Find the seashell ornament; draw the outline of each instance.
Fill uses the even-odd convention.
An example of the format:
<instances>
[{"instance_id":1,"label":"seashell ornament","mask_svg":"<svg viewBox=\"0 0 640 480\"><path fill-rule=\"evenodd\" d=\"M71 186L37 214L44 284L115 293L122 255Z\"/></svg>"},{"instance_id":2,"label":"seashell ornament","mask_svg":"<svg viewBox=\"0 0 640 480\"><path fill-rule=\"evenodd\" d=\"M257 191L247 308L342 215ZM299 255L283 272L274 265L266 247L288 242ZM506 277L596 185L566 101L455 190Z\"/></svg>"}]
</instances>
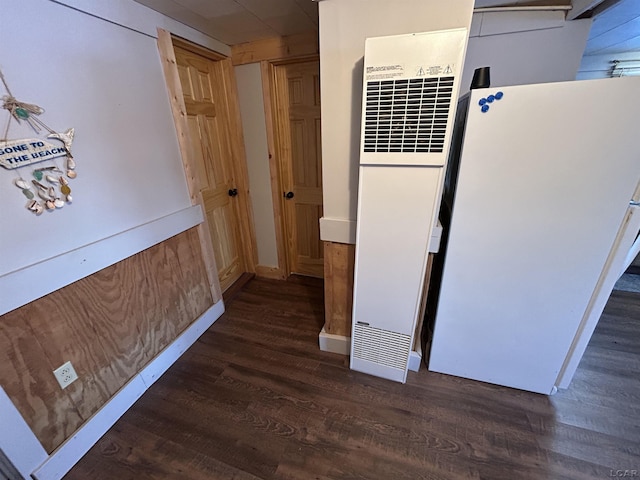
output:
<instances>
[{"instance_id":1,"label":"seashell ornament","mask_svg":"<svg viewBox=\"0 0 640 480\"><path fill-rule=\"evenodd\" d=\"M34 185L40 189L42 191L47 192L47 187L35 180L32 180L33 185Z\"/></svg>"},{"instance_id":2,"label":"seashell ornament","mask_svg":"<svg viewBox=\"0 0 640 480\"><path fill-rule=\"evenodd\" d=\"M21 189L30 189L30 185L24 180L22 178L18 178L14 182L17 187Z\"/></svg>"},{"instance_id":3,"label":"seashell ornament","mask_svg":"<svg viewBox=\"0 0 640 480\"><path fill-rule=\"evenodd\" d=\"M21 189L22 193L24 194L27 199L32 200L34 197L34 193L30 190L30 186L29 185L26 181L21 178L17 178L14 183L17 187Z\"/></svg>"},{"instance_id":4,"label":"seashell ornament","mask_svg":"<svg viewBox=\"0 0 640 480\"><path fill-rule=\"evenodd\" d=\"M71 190L68 182L62 175L59 179L60 185L61 183L60 189L61 193L66 196L68 196L71 194Z\"/></svg>"},{"instance_id":5,"label":"seashell ornament","mask_svg":"<svg viewBox=\"0 0 640 480\"><path fill-rule=\"evenodd\" d=\"M35 194L30 183L22 178L15 179L14 183L30 201L27 205L27 209L39 216L45 209L50 211L63 208L66 203L71 203L73 200L68 178L72 179L76 177L75 164L71 155L68 155L66 177L65 172L54 166L43 167L33 171L32 173L34 177L30 182L36 187ZM36 194L45 202L41 202L35 199ZM47 184L39 183L43 180L46 180ZM56 190L59 185L59 194Z\"/></svg>"},{"instance_id":6,"label":"seashell ornament","mask_svg":"<svg viewBox=\"0 0 640 480\"><path fill-rule=\"evenodd\" d=\"M28 204L27 208L31 211L35 213L37 215L41 215L44 210L43 206L37 201L33 200Z\"/></svg>"}]
</instances>

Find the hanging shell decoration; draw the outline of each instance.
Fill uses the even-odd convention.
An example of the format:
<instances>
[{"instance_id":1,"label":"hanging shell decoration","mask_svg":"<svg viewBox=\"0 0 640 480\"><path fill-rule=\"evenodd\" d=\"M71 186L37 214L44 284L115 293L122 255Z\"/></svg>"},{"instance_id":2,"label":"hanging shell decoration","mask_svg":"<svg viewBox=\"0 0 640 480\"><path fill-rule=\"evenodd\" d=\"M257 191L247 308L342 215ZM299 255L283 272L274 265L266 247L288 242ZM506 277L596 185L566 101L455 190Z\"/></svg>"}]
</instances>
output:
<instances>
[{"instance_id":1,"label":"hanging shell decoration","mask_svg":"<svg viewBox=\"0 0 640 480\"><path fill-rule=\"evenodd\" d=\"M14 180L14 183L28 200L26 208L39 216L45 208L49 211L62 208L66 202L70 203L72 199L69 183L65 177L72 179L77 178L76 165L71 152L71 148L74 137L74 128L61 132L56 132L46 125L39 117L44 113L44 109L37 105L20 101L13 96L3 75L0 70L0 80L7 93L0 98L0 107L8 112L9 121L14 120L19 124L26 123L37 133L46 130L46 139L53 139L63 143L62 147L42 138L24 138L12 140L7 139L6 135L9 130L9 124L7 124L4 138L0 138L0 166L10 170L17 169L59 157L66 157L65 171L61 170L56 166L50 166L38 168L32 171L33 178L32 182L36 187L35 194L30 184L21 177ZM36 193L44 201L44 205L36 199ZM47 185L42 185L41 181L46 181Z\"/></svg>"},{"instance_id":2,"label":"hanging shell decoration","mask_svg":"<svg viewBox=\"0 0 640 480\"><path fill-rule=\"evenodd\" d=\"M49 166L36 169L32 172L34 178L31 182L36 188L36 193L43 200L43 204L37 200L30 184L21 177L15 179L14 183L22 192L29 201L26 208L39 216L45 209L49 211L63 208L66 203L71 203L73 199L68 179L76 178L75 163L67 149L68 157L67 167L70 168L65 172L61 170L56 166ZM47 184L40 183L45 180Z\"/></svg>"}]
</instances>

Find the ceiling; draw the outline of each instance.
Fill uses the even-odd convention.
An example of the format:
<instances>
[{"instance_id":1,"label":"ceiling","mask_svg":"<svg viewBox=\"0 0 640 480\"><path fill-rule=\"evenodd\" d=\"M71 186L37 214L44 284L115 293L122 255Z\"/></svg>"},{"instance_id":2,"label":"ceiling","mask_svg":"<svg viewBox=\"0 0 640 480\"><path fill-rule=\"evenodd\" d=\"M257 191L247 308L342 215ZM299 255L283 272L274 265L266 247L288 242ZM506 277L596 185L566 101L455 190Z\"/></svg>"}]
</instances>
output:
<instances>
[{"instance_id":1,"label":"ceiling","mask_svg":"<svg viewBox=\"0 0 640 480\"><path fill-rule=\"evenodd\" d=\"M134 0L212 37L228 45L232 45L272 37L284 36L318 30L318 4L309 0Z\"/></svg>"},{"instance_id":2,"label":"ceiling","mask_svg":"<svg viewBox=\"0 0 640 480\"><path fill-rule=\"evenodd\" d=\"M640 0L621 0L602 12L595 10L595 17L585 51L585 55L608 55L625 52L634 51L640 52Z\"/></svg>"},{"instance_id":3,"label":"ceiling","mask_svg":"<svg viewBox=\"0 0 640 480\"><path fill-rule=\"evenodd\" d=\"M291 35L317 30L318 26L318 3L311 0L134 0L229 45L233 45L271 37ZM606 53L635 50L640 50L640 0L567 0L475 0L475 7L480 8L507 5L538 5L542 4L567 5L603 4L594 9L595 19L587 48L587 53Z\"/></svg>"}]
</instances>

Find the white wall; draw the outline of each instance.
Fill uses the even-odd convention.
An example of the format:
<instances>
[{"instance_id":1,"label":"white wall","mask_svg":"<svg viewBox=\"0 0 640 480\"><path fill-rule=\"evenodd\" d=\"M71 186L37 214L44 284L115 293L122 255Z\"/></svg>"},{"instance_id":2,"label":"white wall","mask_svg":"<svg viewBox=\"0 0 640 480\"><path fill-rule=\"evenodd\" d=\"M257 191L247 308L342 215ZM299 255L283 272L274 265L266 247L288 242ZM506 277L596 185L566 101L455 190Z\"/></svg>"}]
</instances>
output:
<instances>
[{"instance_id":1,"label":"white wall","mask_svg":"<svg viewBox=\"0 0 640 480\"><path fill-rule=\"evenodd\" d=\"M321 236L322 240L354 244L357 195L362 75L362 61L365 37L386 35L465 26L461 14L468 2L448 1L439 3L410 0L388 2L384 0L323 0L320 4L320 37L323 119L323 176L324 216L321 220ZM492 85L505 85L570 80L575 76L588 34L590 21L564 22L561 12L477 14L473 24L463 76L462 92L467 91L474 67L492 65Z\"/></svg>"},{"instance_id":2,"label":"white wall","mask_svg":"<svg viewBox=\"0 0 640 480\"><path fill-rule=\"evenodd\" d=\"M273 204L269 165L269 155L266 130L264 105L260 63L254 63L235 67L235 73L237 82L240 107L252 203L258 252L258 264L263 266L278 267Z\"/></svg>"},{"instance_id":3,"label":"white wall","mask_svg":"<svg viewBox=\"0 0 640 480\"><path fill-rule=\"evenodd\" d=\"M129 0L94 2L67 1L71 6L49 0L0 0L0 11L10 20L0 30L0 66L13 93L19 100L40 105L46 110L39 118L58 132L73 126L76 130L72 149L77 165L78 178L69 181L74 201L60 210L45 212L38 218L26 209L27 200L12 183L17 177L32 180L32 166L12 170L0 169L0 226L0 252L0 288L8 297L13 278L35 264L39 267L90 245L95 246L108 239L183 211L187 212L191 205L156 40L157 26L161 26L204 45L228 53L228 47ZM72 271L75 279L94 273L87 265L103 264L100 258L81 258L78 264L67 264L63 277ZM27 126L13 121L8 135L9 139L44 138L46 132L37 133ZM55 269L40 278L32 278L33 285L48 285L47 278L58 279L61 272ZM35 167L51 165L64 166L64 157L53 161L45 161ZM3 133L8 112L0 112ZM111 251L103 257L118 257Z\"/></svg>"}]
</instances>

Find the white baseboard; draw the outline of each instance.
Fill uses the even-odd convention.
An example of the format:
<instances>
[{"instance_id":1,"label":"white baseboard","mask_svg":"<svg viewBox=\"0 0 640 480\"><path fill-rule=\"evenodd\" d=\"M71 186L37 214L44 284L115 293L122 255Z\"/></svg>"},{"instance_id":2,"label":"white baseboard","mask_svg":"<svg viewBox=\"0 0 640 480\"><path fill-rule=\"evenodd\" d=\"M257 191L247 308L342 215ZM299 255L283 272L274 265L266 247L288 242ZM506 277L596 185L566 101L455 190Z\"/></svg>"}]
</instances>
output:
<instances>
[{"instance_id":1,"label":"white baseboard","mask_svg":"<svg viewBox=\"0 0 640 480\"><path fill-rule=\"evenodd\" d=\"M319 342L320 350L345 355L350 355L350 337L348 337L326 333L324 327L323 327L319 335Z\"/></svg>"},{"instance_id":2,"label":"white baseboard","mask_svg":"<svg viewBox=\"0 0 640 480\"><path fill-rule=\"evenodd\" d=\"M13 470L17 471L23 478L28 479L34 468L45 460L48 456L46 452L4 390L0 386L0 454L9 461ZM8 473L15 475L14 471L1 473Z\"/></svg>"},{"instance_id":3,"label":"white baseboard","mask_svg":"<svg viewBox=\"0 0 640 480\"><path fill-rule=\"evenodd\" d=\"M49 456L31 475L37 480L60 480L142 395L224 312L224 303L220 300L202 315L111 398L107 403L88 420L68 439Z\"/></svg>"},{"instance_id":4,"label":"white baseboard","mask_svg":"<svg viewBox=\"0 0 640 480\"><path fill-rule=\"evenodd\" d=\"M420 366L422 362L422 357L419 353L415 351L411 351L409 357L408 365L408 369L415 372L419 371Z\"/></svg>"}]
</instances>

